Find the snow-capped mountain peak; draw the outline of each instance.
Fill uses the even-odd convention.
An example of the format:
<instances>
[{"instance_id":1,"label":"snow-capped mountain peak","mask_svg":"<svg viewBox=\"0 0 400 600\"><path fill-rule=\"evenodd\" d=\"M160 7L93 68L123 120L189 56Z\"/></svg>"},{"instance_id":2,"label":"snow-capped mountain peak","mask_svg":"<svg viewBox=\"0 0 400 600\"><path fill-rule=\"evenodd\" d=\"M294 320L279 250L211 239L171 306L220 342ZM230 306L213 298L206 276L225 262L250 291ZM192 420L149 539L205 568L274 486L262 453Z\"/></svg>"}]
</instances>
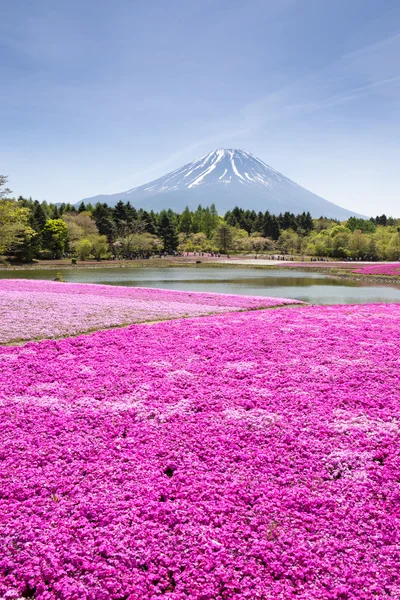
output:
<instances>
[{"instance_id":1,"label":"snow-capped mountain peak","mask_svg":"<svg viewBox=\"0 0 400 600\"><path fill-rule=\"evenodd\" d=\"M244 150L220 148L197 159L147 185L131 189L126 193L133 193L139 190L153 194L166 191L189 190L199 186L205 186L213 184L238 184L250 187L270 187L275 181L293 183L281 174L250 153Z\"/></svg>"},{"instance_id":2,"label":"snow-capped mountain peak","mask_svg":"<svg viewBox=\"0 0 400 600\"><path fill-rule=\"evenodd\" d=\"M286 177L246 150L240 149L227 149L219 148L149 183L120 193L109 195L102 195L84 199L85 203L105 202L113 206L120 200L130 203L137 208L157 211L170 208L181 213L187 205L193 209L199 205L208 206L214 203L221 215L237 206L264 212L268 209L273 215L288 211L297 214L307 210L315 217L323 216L343 220L353 215L362 216L333 204L305 189Z\"/></svg>"}]
</instances>

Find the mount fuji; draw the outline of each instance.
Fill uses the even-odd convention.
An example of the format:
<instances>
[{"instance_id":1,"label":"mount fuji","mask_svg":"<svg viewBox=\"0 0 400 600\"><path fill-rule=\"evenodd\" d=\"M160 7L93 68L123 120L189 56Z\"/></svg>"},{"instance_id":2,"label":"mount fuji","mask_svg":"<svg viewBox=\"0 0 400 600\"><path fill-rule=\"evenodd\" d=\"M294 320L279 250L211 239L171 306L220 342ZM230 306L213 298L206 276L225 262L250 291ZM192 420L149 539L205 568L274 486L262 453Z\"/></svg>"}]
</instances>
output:
<instances>
[{"instance_id":1,"label":"mount fuji","mask_svg":"<svg viewBox=\"0 0 400 600\"><path fill-rule=\"evenodd\" d=\"M342 220L347 219L351 216L363 216L331 203L307 190L277 171L249 152L236 149L217 149L188 164L151 182L124 192L110 195L100 195L84 199L83 202L93 204L100 202L113 206L120 200L130 203L137 208L158 211L169 208L181 213L187 204L193 210L200 204L207 206L214 204L221 215L237 206L263 212L269 210L272 215L287 211L297 214L308 210L314 218L322 216Z\"/></svg>"}]
</instances>

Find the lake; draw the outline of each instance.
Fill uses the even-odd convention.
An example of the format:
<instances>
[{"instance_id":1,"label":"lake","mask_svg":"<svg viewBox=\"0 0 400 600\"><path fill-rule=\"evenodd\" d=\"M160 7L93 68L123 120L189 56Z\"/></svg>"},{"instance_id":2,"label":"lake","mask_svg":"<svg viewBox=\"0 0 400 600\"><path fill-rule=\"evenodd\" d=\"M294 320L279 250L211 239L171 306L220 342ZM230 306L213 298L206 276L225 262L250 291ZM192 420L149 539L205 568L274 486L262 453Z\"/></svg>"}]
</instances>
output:
<instances>
[{"instance_id":1,"label":"lake","mask_svg":"<svg viewBox=\"0 0 400 600\"><path fill-rule=\"evenodd\" d=\"M342 304L392 302L400 302L400 285L380 285L359 281L344 280L331 278L323 274L298 271L278 270L214 268L195 267L191 268L93 268L77 269L0 271L0 278L18 278L54 280L57 273L61 273L64 280L68 282L75 282L162 288L193 291L292 298L315 304Z\"/></svg>"}]
</instances>

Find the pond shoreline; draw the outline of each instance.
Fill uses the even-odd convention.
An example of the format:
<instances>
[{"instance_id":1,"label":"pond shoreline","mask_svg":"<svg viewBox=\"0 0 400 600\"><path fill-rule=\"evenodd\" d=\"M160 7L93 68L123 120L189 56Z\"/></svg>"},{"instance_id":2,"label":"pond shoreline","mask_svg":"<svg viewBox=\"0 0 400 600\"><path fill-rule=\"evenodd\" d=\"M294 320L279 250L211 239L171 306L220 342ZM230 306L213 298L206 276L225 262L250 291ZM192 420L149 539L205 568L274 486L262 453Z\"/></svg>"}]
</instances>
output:
<instances>
[{"instance_id":1,"label":"pond shoreline","mask_svg":"<svg viewBox=\"0 0 400 600\"><path fill-rule=\"evenodd\" d=\"M297 299L312 304L346 304L390 302L400 302L400 280L383 276L346 273L346 269L340 270L317 265L308 268L300 265L279 264L266 266L250 264L246 266L238 261L226 264L227 262L178 265L174 264L156 266L156 261L148 261L148 267L143 269L139 263L134 266L129 264L106 266L102 269L102 263L81 268L80 266L65 268L61 265L46 265L45 269L41 268L0 270L0 281L39 280L50 282L58 281L79 284L99 284L108 287L120 286L125 287L210 293Z\"/></svg>"},{"instance_id":2,"label":"pond shoreline","mask_svg":"<svg viewBox=\"0 0 400 600\"><path fill-rule=\"evenodd\" d=\"M376 283L400 285L400 276L386 275L367 275L351 271L353 264L344 263L342 269L337 263L333 266L307 262L301 265L283 261L270 261L266 265L262 257L259 264L255 264L253 260L248 258L238 259L238 257L232 258L231 262L223 256L220 261L214 257L187 257L144 259L140 259L128 261L115 261L85 262L81 261L74 266L70 262L58 261L48 261L31 264L11 265L0 265L0 272L31 271L71 271L85 269L89 270L106 269L146 269L163 268L167 269L180 268L240 269L259 270L267 270L309 271L313 273L320 273L329 278ZM353 267L357 268L366 264L361 262Z\"/></svg>"}]
</instances>

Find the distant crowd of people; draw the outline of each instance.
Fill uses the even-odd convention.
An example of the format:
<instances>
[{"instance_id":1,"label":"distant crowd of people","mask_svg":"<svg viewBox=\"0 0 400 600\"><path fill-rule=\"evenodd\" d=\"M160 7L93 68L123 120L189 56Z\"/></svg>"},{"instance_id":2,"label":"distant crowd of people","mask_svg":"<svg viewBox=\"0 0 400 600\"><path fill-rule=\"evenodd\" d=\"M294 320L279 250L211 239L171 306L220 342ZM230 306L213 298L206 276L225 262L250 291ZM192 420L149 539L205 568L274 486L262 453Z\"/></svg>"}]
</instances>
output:
<instances>
[{"instance_id":1,"label":"distant crowd of people","mask_svg":"<svg viewBox=\"0 0 400 600\"><path fill-rule=\"evenodd\" d=\"M221 257L221 253L217 252L202 252L198 251L200 252L188 252L187 251L186 256L199 256L205 257L203 256L214 257ZM229 257L231 256L227 255L228 258L231 258Z\"/></svg>"},{"instance_id":2,"label":"distant crowd of people","mask_svg":"<svg viewBox=\"0 0 400 600\"><path fill-rule=\"evenodd\" d=\"M189 252L174 251L170 252L148 252L130 253L129 255L121 256L113 255L112 260L121 260L128 259L132 260L137 259L141 259L174 257L187 257L191 256L196 257L231 258L230 254L222 254L219 252L203 252L199 251ZM264 259L273 261L304 262L306 261L304 256L300 258L292 255L267 255L263 254L259 255L255 254L253 259ZM343 258L321 257L311 257L307 260L311 262L351 262L373 260L367 257L359 258ZM63 258L67 258L68 254L63 254Z\"/></svg>"}]
</instances>

